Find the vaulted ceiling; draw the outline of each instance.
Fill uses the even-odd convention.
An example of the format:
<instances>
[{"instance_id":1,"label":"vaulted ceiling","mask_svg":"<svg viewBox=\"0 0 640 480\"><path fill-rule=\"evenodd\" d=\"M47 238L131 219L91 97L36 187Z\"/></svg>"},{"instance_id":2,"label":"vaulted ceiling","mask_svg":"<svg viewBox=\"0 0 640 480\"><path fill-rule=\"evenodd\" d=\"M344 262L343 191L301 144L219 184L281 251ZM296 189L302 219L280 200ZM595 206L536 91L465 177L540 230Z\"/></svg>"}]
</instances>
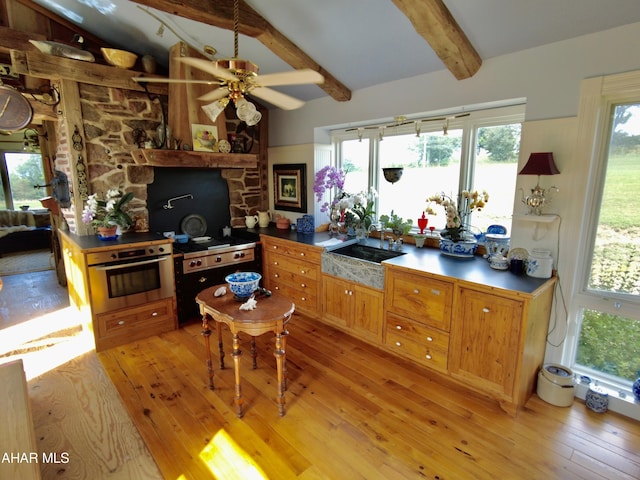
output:
<instances>
[{"instance_id":1,"label":"vaulted ceiling","mask_svg":"<svg viewBox=\"0 0 640 480\"><path fill-rule=\"evenodd\" d=\"M494 57L631 23L640 22L640 7L637 0L481 0L239 0L239 56L259 64L261 74L285 71L295 68L314 68L326 77L325 85L277 87L282 91L306 101L328 95L339 101L348 100L354 91L373 85L445 69L450 70L452 82L463 81L482 69L482 62ZM38 4L116 47L132 51L140 55L151 54L162 64L168 64L168 48L182 40L203 52L209 45L217 50L216 58L233 57L233 0L33 0Z\"/></svg>"}]
</instances>

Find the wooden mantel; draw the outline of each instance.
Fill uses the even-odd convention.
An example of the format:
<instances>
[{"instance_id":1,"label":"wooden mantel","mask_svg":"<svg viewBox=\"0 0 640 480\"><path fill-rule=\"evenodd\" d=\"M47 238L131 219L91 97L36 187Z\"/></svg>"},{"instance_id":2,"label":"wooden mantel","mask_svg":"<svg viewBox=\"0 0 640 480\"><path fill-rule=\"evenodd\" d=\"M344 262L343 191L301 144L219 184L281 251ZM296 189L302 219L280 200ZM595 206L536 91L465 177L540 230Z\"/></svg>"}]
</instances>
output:
<instances>
[{"instance_id":1,"label":"wooden mantel","mask_svg":"<svg viewBox=\"0 0 640 480\"><path fill-rule=\"evenodd\" d=\"M136 164L158 167L180 167L203 168L258 168L258 154L236 154L210 153L204 152L151 149L136 149L131 152L132 158Z\"/></svg>"}]
</instances>

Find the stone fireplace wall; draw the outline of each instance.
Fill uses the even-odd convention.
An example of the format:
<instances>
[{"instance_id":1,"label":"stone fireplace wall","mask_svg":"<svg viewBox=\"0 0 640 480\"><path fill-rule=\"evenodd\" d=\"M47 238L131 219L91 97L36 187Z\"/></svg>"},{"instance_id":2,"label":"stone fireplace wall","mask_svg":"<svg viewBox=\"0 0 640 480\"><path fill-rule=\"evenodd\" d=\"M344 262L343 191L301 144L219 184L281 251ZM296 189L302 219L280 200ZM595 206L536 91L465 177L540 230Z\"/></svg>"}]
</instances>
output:
<instances>
[{"instance_id":1,"label":"stone fireplace wall","mask_svg":"<svg viewBox=\"0 0 640 480\"><path fill-rule=\"evenodd\" d=\"M81 103L82 124L79 128L79 136L86 149L86 158L78 158L77 151L74 147L74 132L67 132L63 121L56 128L57 143L55 168L63 172L70 178L82 179L82 166L86 166L86 194L82 200L92 193L104 194L111 187L134 193L134 199L129 205L129 212L132 217L142 219L141 224L148 223L147 196L147 187L154 179L154 167L134 163L130 152L139 147L133 134L137 130L144 131L148 139L156 139L156 128L161 124L162 116L161 100L166 113L167 97L148 96L141 92L78 83ZM249 168L224 168L220 173L229 186L231 226L238 227L244 226L244 216L257 210L266 210L268 206L268 191L266 149L260 146L259 164L257 169ZM74 215L78 209L62 209L71 232L78 233L81 220ZM230 119L228 131L235 131L234 119ZM80 181L80 193L84 190ZM176 149L176 158L181 152Z\"/></svg>"}]
</instances>

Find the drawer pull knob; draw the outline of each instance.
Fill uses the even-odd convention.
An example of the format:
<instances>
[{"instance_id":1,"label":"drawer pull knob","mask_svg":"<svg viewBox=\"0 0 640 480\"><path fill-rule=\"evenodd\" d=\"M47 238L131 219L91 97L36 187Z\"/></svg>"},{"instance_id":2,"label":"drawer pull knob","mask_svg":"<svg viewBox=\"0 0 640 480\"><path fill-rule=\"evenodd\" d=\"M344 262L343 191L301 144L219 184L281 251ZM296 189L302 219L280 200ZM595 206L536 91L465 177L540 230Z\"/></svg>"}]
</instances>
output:
<instances>
[{"instance_id":1,"label":"drawer pull knob","mask_svg":"<svg viewBox=\"0 0 640 480\"><path fill-rule=\"evenodd\" d=\"M432 342L433 340L434 339L430 336L428 336L427 339L428 342Z\"/></svg>"},{"instance_id":2,"label":"drawer pull knob","mask_svg":"<svg viewBox=\"0 0 640 480\"><path fill-rule=\"evenodd\" d=\"M302 283L300 284L301 288L306 288L306 284Z\"/></svg>"},{"instance_id":3,"label":"drawer pull knob","mask_svg":"<svg viewBox=\"0 0 640 480\"><path fill-rule=\"evenodd\" d=\"M401 346L401 342L397 341L396 340L395 345L399 347Z\"/></svg>"},{"instance_id":4,"label":"drawer pull knob","mask_svg":"<svg viewBox=\"0 0 640 480\"><path fill-rule=\"evenodd\" d=\"M305 255L304 251L303 253L302 251L300 254L301 257L304 257Z\"/></svg>"},{"instance_id":5,"label":"drawer pull knob","mask_svg":"<svg viewBox=\"0 0 640 480\"><path fill-rule=\"evenodd\" d=\"M118 323L118 325L124 325L125 323L125 321L124 320L120 320Z\"/></svg>"},{"instance_id":6,"label":"drawer pull knob","mask_svg":"<svg viewBox=\"0 0 640 480\"><path fill-rule=\"evenodd\" d=\"M402 330L402 326L400 325L396 325L396 329L398 330Z\"/></svg>"},{"instance_id":7,"label":"drawer pull knob","mask_svg":"<svg viewBox=\"0 0 640 480\"><path fill-rule=\"evenodd\" d=\"M425 357L427 360L431 360L432 358L433 357L429 354L426 354Z\"/></svg>"},{"instance_id":8,"label":"drawer pull knob","mask_svg":"<svg viewBox=\"0 0 640 480\"><path fill-rule=\"evenodd\" d=\"M279 290L279 286L277 286L276 285L275 290Z\"/></svg>"},{"instance_id":9,"label":"drawer pull knob","mask_svg":"<svg viewBox=\"0 0 640 480\"><path fill-rule=\"evenodd\" d=\"M348 289L345 289L344 294L346 295L350 294L349 293Z\"/></svg>"},{"instance_id":10,"label":"drawer pull knob","mask_svg":"<svg viewBox=\"0 0 640 480\"><path fill-rule=\"evenodd\" d=\"M279 265L278 261L275 261L273 262L275 266L278 266Z\"/></svg>"},{"instance_id":11,"label":"drawer pull knob","mask_svg":"<svg viewBox=\"0 0 640 480\"><path fill-rule=\"evenodd\" d=\"M301 273L302 274L306 274L306 271L305 270L301 270L300 274Z\"/></svg>"},{"instance_id":12,"label":"drawer pull knob","mask_svg":"<svg viewBox=\"0 0 640 480\"><path fill-rule=\"evenodd\" d=\"M274 274L274 276L275 278L279 278L279 274Z\"/></svg>"},{"instance_id":13,"label":"drawer pull knob","mask_svg":"<svg viewBox=\"0 0 640 480\"><path fill-rule=\"evenodd\" d=\"M303 301L306 301L308 299L305 297L301 297L302 302Z\"/></svg>"},{"instance_id":14,"label":"drawer pull knob","mask_svg":"<svg viewBox=\"0 0 640 480\"><path fill-rule=\"evenodd\" d=\"M275 245L273 247L274 250L278 249L278 247L279 246Z\"/></svg>"},{"instance_id":15,"label":"drawer pull knob","mask_svg":"<svg viewBox=\"0 0 640 480\"><path fill-rule=\"evenodd\" d=\"M490 313L490 309L486 307L485 307L482 309L483 313Z\"/></svg>"},{"instance_id":16,"label":"drawer pull knob","mask_svg":"<svg viewBox=\"0 0 640 480\"><path fill-rule=\"evenodd\" d=\"M158 316L158 312L154 312L156 311L152 312L151 316L153 317L157 317Z\"/></svg>"},{"instance_id":17,"label":"drawer pull knob","mask_svg":"<svg viewBox=\"0 0 640 480\"><path fill-rule=\"evenodd\" d=\"M437 296L440 295L440 291L436 289L432 289L431 292L432 294Z\"/></svg>"},{"instance_id":18,"label":"drawer pull knob","mask_svg":"<svg viewBox=\"0 0 640 480\"><path fill-rule=\"evenodd\" d=\"M420 293L418 289L414 289L413 292L414 294L418 294Z\"/></svg>"}]
</instances>

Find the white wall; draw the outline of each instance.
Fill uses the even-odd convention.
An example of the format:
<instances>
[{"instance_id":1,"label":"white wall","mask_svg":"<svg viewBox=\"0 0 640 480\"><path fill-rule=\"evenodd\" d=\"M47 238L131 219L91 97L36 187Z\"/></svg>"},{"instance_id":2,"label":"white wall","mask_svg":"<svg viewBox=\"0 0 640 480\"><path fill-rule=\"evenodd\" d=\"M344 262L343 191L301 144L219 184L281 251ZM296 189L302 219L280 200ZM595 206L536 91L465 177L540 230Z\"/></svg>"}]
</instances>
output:
<instances>
[{"instance_id":1,"label":"white wall","mask_svg":"<svg viewBox=\"0 0 640 480\"><path fill-rule=\"evenodd\" d=\"M580 81L587 77L639 69L640 57L635 50L640 43L640 22L606 31L486 60L476 75L469 79L458 81L446 70L354 91L350 102L338 102L328 97L308 102L302 109L292 111L272 110L269 117L269 146L277 146L306 144L315 142L326 143L322 127L382 119L389 121L396 115L408 115L517 98L527 98L526 120L534 120L571 117L577 114Z\"/></svg>"}]
</instances>

